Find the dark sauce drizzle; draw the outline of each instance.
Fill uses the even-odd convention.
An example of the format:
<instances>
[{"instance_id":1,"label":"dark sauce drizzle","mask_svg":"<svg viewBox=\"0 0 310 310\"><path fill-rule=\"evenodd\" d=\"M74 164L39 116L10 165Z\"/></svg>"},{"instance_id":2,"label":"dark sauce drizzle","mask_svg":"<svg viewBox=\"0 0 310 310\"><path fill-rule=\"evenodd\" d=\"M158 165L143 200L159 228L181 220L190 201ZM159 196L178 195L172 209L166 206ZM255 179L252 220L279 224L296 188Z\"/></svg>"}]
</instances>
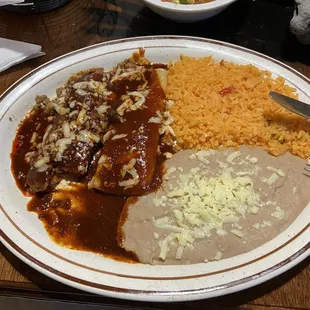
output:
<instances>
[{"instance_id":1,"label":"dark sauce drizzle","mask_svg":"<svg viewBox=\"0 0 310 310\"><path fill-rule=\"evenodd\" d=\"M118 246L117 239L118 226L121 214L127 197L108 195L95 190L88 190L86 185L77 188L67 193L67 197L71 196L78 200L83 207L82 209L71 207L70 199L52 199L52 193L40 193L34 194L30 193L26 183L26 177L29 170L30 166L25 160L25 156L31 149L31 145L30 141L33 133L37 132L38 136L42 137L49 123L43 109L39 108L33 110L20 125L13 143L11 157L11 169L17 185L24 194L32 197L27 206L28 211L35 212L44 225L51 238L57 243L68 248L92 252L102 254L113 259L133 263L138 262L134 253L129 253ZM164 157L165 156L159 155L157 160L152 191L161 185ZM166 68L165 65L157 64L152 64L152 67L161 68ZM171 148L165 147L165 151L174 152ZM85 180L78 180L84 182L88 180L86 176ZM161 142L159 146L164 147ZM122 222L124 219L124 215L122 215Z\"/></svg>"}]
</instances>

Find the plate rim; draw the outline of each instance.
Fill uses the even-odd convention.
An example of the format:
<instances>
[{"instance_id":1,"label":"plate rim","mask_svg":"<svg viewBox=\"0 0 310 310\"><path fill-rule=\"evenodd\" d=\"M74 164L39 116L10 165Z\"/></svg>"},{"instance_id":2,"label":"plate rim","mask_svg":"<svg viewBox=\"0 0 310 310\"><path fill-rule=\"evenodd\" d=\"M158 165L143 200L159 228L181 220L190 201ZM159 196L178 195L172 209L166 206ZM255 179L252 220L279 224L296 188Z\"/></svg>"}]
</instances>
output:
<instances>
[{"instance_id":1,"label":"plate rim","mask_svg":"<svg viewBox=\"0 0 310 310\"><path fill-rule=\"evenodd\" d=\"M170 12L171 13L188 14L189 15L195 13L199 13L206 12L214 10L221 9L230 5L237 0L227 0L213 1L205 3L195 4L179 4L168 2L162 2L162 0L151 1L149 0L143 0L146 4L150 5L162 10L166 10Z\"/></svg>"},{"instance_id":2,"label":"plate rim","mask_svg":"<svg viewBox=\"0 0 310 310\"><path fill-rule=\"evenodd\" d=\"M136 41L144 41L162 39L167 40L172 39L176 40L177 39L182 40L197 41L230 47L239 50L250 53L263 58L271 61L293 72L300 78L309 83L310 83L310 78L307 77L299 71L283 62L274 58L257 51L241 46L231 43L213 39L194 36L162 35L154 36L149 36L134 37L119 39L102 42L81 48L59 56L48 61L33 69L29 72L24 75L7 88L0 96L0 102L19 84L24 80L32 75L38 71L51 64L69 56L93 49L94 48L102 46L117 45L115 44L126 43Z\"/></svg>"},{"instance_id":3,"label":"plate rim","mask_svg":"<svg viewBox=\"0 0 310 310\"><path fill-rule=\"evenodd\" d=\"M310 256L310 241L304 246L285 260L258 274L257 278L253 280L253 275L247 277L242 279L230 282L222 290L221 285L217 287L195 289L187 291L149 291L125 289L112 287L88 281L73 277L50 267L42 263L24 251L9 238L0 230L0 240L7 249L29 266L33 268L37 271L59 282L74 288L81 290L81 285L85 292L98 294L98 290L103 293L102 296L136 301L155 302L174 302L191 301L218 297L237 292L256 286L284 273L303 261Z\"/></svg>"},{"instance_id":4,"label":"plate rim","mask_svg":"<svg viewBox=\"0 0 310 310\"><path fill-rule=\"evenodd\" d=\"M139 290L142 294L137 294L137 290L131 290L113 287L109 289L99 289L103 294L110 297L117 297L134 300L157 301L179 301L200 299L223 295L257 285L274 277L282 273L291 268L310 255L310 241L290 257L279 263L261 272L259 278L253 279L253 275L224 284L224 288L219 288L209 292L203 292L208 288L199 288L193 290L188 294L183 295L185 291L175 291L161 292L148 290L144 292ZM4 92L0 96L0 102L13 91L15 87L46 67L69 56L82 53L98 47L102 47L124 43L154 40L167 40L172 39L176 40L198 41L203 43L219 45L232 48L264 58L290 71L297 76L310 84L310 79L295 69L284 63L271 57L247 48L216 40L196 37L184 36L148 36L144 37L138 37L128 38L103 42L76 50L58 57L47 62L32 70L14 83ZM58 281L79 289L81 289L80 281L85 281L80 279L76 282L56 274L63 273L56 270L56 273L49 271L50 267L40 262L40 264L35 263L35 258L30 259L25 256L32 256L27 253L21 253L25 252L5 234L0 227L0 239L6 247L23 261L40 272ZM93 287L86 288L84 284L83 290L94 293ZM175 300L168 300L169 296L174 296ZM44 265L48 268L46 269L39 265ZM120 289L121 293L114 291ZM106 285L99 284L101 287ZM74 278L69 275L69 278Z\"/></svg>"}]
</instances>

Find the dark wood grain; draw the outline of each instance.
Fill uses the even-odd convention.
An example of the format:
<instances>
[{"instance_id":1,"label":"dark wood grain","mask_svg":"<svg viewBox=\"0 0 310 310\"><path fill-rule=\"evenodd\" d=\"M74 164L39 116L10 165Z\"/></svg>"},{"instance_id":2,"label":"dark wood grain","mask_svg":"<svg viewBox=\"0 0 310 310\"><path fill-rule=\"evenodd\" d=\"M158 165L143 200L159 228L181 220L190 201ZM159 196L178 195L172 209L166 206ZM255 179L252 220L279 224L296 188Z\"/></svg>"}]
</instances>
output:
<instances>
[{"instance_id":1,"label":"dark wood grain","mask_svg":"<svg viewBox=\"0 0 310 310\"><path fill-rule=\"evenodd\" d=\"M24 41L41 45L46 55L15 66L0 74L0 93L25 74L40 65L65 53L93 44L109 40L133 36L169 34L202 36L222 40L251 48L281 60L310 77L310 47L301 46L288 31L288 25L293 9L293 0L278 1L274 0L240 0L217 17L192 25L182 25L163 19L144 7L140 0L75 0L60 9L38 15L20 15L0 10L0 37ZM310 309L310 263L309 259L277 278L245 291L222 297L209 300L178 304L158 304L138 303L114 300L88 294L73 289L49 279L26 265L7 250L4 246L0 244L0 295L19 296L57 299L134 307L144 307L160 309L234 309L278 310L287 309Z\"/></svg>"}]
</instances>

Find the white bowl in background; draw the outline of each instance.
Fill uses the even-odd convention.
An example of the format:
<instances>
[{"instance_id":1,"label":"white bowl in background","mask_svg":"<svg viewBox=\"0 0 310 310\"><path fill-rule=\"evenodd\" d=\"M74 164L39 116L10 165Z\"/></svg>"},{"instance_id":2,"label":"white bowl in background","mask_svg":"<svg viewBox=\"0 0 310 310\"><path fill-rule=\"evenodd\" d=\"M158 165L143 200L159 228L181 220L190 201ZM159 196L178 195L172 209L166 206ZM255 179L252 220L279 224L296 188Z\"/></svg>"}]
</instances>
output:
<instances>
[{"instance_id":1,"label":"white bowl in background","mask_svg":"<svg viewBox=\"0 0 310 310\"><path fill-rule=\"evenodd\" d=\"M228 7L232 3L237 0L215 0L207 3L201 4L195 4L191 5L187 4L176 4L169 2L164 2L161 0L143 0L146 5L152 10L156 13L168 19L179 22L190 23L210 18L218 14Z\"/></svg>"}]
</instances>

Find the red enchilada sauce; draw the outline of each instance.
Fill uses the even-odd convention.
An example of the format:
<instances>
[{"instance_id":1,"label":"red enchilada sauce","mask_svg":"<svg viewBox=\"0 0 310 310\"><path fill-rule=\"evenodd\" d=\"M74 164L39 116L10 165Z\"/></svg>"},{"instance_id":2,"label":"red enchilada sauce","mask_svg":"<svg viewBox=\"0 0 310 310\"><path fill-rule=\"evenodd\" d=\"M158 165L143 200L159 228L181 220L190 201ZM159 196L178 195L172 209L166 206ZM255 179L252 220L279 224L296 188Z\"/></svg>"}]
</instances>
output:
<instances>
[{"instance_id":1,"label":"red enchilada sauce","mask_svg":"<svg viewBox=\"0 0 310 310\"><path fill-rule=\"evenodd\" d=\"M26 154L32 151L32 146L31 141L33 133L36 132L38 139L42 138L47 127L50 123L48 120L50 115L45 112L43 108L36 107L21 124L18 130L13 144L11 156L12 161L11 168L13 175L20 190L26 195L32 197L28 205L28 210L37 214L39 219L43 222L46 230L55 242L63 246L74 249L99 253L117 260L129 262L138 262L134 253L129 253L119 247L116 239L119 220L124 205L126 201L127 197L123 196L116 196L108 195L93 189L88 189L86 185L95 169L91 166L96 162L96 154L93 153L88 175L70 180L78 182L74 185L70 185L69 189L62 191L41 192L33 194L26 183L26 177L31 165L25 159ZM163 157L158 156L152 185L150 189L156 189L161 183ZM145 127L150 126L146 121ZM153 94L152 98L156 98L156 94Z\"/></svg>"}]
</instances>

